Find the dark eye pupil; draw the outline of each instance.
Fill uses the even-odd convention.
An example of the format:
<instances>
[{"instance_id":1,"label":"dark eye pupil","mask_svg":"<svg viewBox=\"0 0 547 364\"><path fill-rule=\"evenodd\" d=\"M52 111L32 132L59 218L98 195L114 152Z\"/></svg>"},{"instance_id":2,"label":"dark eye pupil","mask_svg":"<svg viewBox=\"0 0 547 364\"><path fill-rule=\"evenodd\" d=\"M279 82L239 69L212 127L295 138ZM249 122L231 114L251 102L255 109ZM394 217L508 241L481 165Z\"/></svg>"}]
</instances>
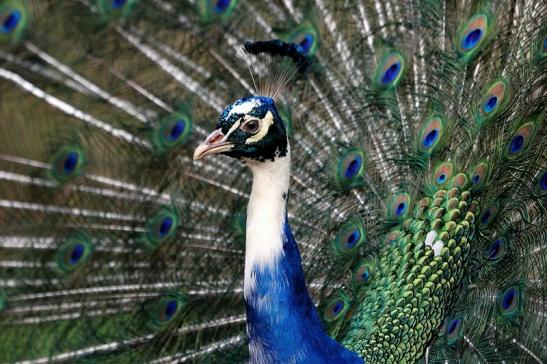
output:
<instances>
[{"instance_id":1,"label":"dark eye pupil","mask_svg":"<svg viewBox=\"0 0 547 364\"><path fill-rule=\"evenodd\" d=\"M246 126L247 130L252 131L256 131L258 127L258 123L255 121L250 121Z\"/></svg>"}]
</instances>

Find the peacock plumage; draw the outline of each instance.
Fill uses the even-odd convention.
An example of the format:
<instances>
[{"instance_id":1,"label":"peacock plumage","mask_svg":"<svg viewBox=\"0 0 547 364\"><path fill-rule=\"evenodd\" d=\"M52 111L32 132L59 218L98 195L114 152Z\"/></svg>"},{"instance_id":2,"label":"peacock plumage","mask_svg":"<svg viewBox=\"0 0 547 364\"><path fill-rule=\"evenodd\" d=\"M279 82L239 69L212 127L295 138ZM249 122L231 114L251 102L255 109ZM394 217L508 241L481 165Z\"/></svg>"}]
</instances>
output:
<instances>
[{"instance_id":1,"label":"peacock plumage","mask_svg":"<svg viewBox=\"0 0 547 364\"><path fill-rule=\"evenodd\" d=\"M461 363L542 363L547 361L546 276L547 150L545 120L547 73L547 4L540 0L481 1L411 0L285 0L261 2L246 0L0 0L0 362L38 363Z\"/></svg>"}]
</instances>

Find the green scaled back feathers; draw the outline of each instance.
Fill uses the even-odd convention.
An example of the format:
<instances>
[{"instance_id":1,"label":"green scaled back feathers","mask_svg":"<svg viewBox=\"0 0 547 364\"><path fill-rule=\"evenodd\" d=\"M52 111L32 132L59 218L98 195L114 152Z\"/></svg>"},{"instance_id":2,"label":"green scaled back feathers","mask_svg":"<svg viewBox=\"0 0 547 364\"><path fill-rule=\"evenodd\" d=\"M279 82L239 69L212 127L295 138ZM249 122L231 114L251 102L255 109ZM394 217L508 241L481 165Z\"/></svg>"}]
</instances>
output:
<instances>
[{"instance_id":1,"label":"green scaled back feathers","mask_svg":"<svg viewBox=\"0 0 547 364\"><path fill-rule=\"evenodd\" d=\"M288 217L300 250L307 284L326 331L369 363L546 363L546 252L547 166L545 114L547 6L541 1L364 0L360 1L138 0L0 0L0 362L215 363L248 363L243 290L245 251L245 208L253 179L244 166L224 156L202 162L192 160L193 149L213 130L225 105L257 91L251 74L262 77L267 68L239 53L244 41L279 39L297 44L314 62L307 75L279 94L276 104L289 138L292 162Z\"/></svg>"}]
</instances>

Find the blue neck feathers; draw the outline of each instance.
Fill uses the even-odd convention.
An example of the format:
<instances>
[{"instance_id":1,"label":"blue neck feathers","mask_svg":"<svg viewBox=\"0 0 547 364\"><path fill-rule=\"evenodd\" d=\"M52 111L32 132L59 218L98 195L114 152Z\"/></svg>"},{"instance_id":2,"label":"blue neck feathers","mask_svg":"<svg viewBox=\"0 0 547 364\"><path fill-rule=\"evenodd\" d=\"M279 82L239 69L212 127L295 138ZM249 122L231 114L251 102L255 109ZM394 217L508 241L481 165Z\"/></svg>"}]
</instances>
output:
<instances>
[{"instance_id":1,"label":"blue neck feathers","mask_svg":"<svg viewBox=\"0 0 547 364\"><path fill-rule=\"evenodd\" d=\"M299 251L289 225L285 216L280 233L282 241L282 253L276 257L273 265L267 266L254 266L251 270L251 278L257 283L246 295L247 329L250 341L249 346L252 364L271 363L312 363L316 364L327 363L364 363L355 353L344 348L324 332L314 305L307 290Z\"/></svg>"}]
</instances>

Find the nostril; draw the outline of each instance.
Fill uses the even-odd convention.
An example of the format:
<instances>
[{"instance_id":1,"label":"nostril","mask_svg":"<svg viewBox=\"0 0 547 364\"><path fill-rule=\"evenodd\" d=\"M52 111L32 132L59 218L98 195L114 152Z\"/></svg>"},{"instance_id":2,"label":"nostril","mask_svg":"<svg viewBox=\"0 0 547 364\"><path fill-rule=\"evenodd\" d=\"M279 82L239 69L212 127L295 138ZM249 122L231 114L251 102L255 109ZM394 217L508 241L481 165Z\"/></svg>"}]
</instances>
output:
<instances>
[{"instance_id":1,"label":"nostril","mask_svg":"<svg viewBox=\"0 0 547 364\"><path fill-rule=\"evenodd\" d=\"M223 137L223 135L219 133L212 136L211 137L209 140L209 144L214 144L219 142Z\"/></svg>"}]
</instances>

